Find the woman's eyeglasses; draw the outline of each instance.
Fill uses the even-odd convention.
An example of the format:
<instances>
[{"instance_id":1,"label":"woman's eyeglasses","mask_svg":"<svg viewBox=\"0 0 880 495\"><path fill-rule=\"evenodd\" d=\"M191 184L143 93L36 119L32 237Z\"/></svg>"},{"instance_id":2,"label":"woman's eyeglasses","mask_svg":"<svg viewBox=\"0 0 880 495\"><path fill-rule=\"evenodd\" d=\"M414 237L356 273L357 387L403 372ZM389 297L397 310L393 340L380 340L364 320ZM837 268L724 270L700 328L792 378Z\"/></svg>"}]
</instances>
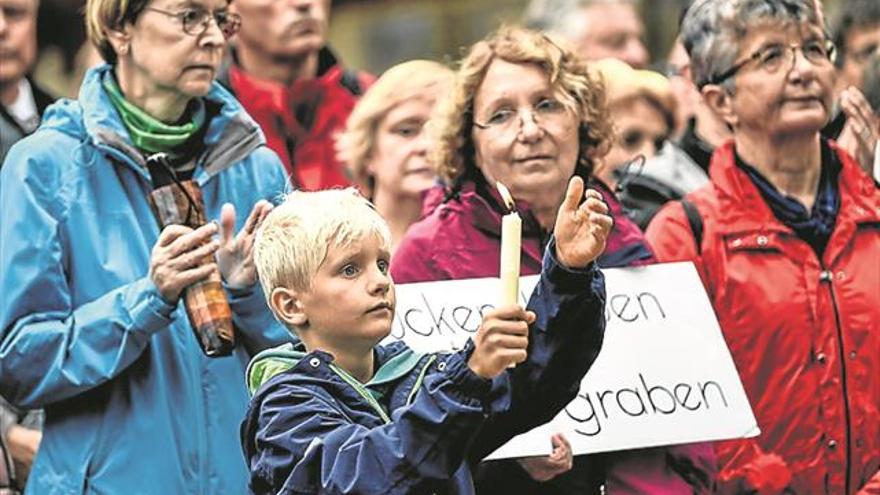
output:
<instances>
[{"instance_id":1,"label":"woman's eyeglasses","mask_svg":"<svg viewBox=\"0 0 880 495\"><path fill-rule=\"evenodd\" d=\"M834 44L827 40L814 40L798 44L775 44L764 47L754 52L745 59L735 64L728 70L712 78L707 84L720 84L734 76L748 64L753 63L766 73L775 73L784 66L793 67L797 51L801 52L806 60L814 65L828 64L836 59L836 50Z\"/></svg>"},{"instance_id":2,"label":"woman's eyeglasses","mask_svg":"<svg viewBox=\"0 0 880 495\"><path fill-rule=\"evenodd\" d=\"M549 97L542 99L525 112L530 117L525 117L519 110L511 107L503 107L493 111L484 122L478 122L474 120L473 125L480 129L490 131L502 138L512 138L520 131L528 118L537 125L546 130L546 126L557 126L568 118L566 107L558 100Z\"/></svg>"},{"instance_id":3,"label":"woman's eyeglasses","mask_svg":"<svg viewBox=\"0 0 880 495\"><path fill-rule=\"evenodd\" d=\"M237 14L222 10L210 12L204 9L194 8L189 8L176 12L171 12L148 6L145 10L156 12L176 19L182 26L183 31L189 35L198 36L204 33L207 29L212 20L217 26L227 40L239 31L242 22L241 17Z\"/></svg>"}]
</instances>

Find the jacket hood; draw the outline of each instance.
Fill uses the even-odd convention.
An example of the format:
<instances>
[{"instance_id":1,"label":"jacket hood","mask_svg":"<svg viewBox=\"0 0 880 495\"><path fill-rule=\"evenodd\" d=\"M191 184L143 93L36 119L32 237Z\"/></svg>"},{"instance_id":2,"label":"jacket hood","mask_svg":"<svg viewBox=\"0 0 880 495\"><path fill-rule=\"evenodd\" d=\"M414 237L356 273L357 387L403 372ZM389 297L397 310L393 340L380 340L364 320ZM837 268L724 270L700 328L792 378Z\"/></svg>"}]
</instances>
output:
<instances>
[{"instance_id":1,"label":"jacket hood","mask_svg":"<svg viewBox=\"0 0 880 495\"><path fill-rule=\"evenodd\" d=\"M279 346L262 351L253 358L248 366L246 373L246 381L249 392L252 396L267 382L281 373L291 369L308 356L315 355L321 355L326 361L332 361L332 356L327 353L320 351L307 352L303 344L286 343ZM364 385L368 388L392 382L408 374L423 358L425 354L417 353L408 347L402 342L394 342L386 346L377 346L374 350L377 366L377 370L371 380Z\"/></svg>"},{"instance_id":2,"label":"jacket hood","mask_svg":"<svg viewBox=\"0 0 880 495\"><path fill-rule=\"evenodd\" d=\"M113 66L105 64L91 69L86 73L77 100L62 99L47 108L42 124L43 128L53 129L72 136L80 140L88 140L148 177L144 156L133 146L126 128L103 87L103 79L112 76ZM257 124L230 93L215 81L207 95L203 97L209 117L204 142L205 149L197 159L197 165L204 165L196 174L196 179L201 186L207 179L244 158L256 148L265 144L265 137Z\"/></svg>"}]
</instances>

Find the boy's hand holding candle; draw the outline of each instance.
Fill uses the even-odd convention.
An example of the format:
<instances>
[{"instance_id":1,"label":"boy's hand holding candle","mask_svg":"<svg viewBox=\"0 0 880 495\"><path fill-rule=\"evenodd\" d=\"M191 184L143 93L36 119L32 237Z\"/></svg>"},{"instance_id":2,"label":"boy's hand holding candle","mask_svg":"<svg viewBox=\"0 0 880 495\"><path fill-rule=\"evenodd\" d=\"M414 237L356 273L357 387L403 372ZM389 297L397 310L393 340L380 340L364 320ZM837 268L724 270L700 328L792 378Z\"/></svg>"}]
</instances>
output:
<instances>
[{"instance_id":1,"label":"boy's hand holding candle","mask_svg":"<svg viewBox=\"0 0 880 495\"><path fill-rule=\"evenodd\" d=\"M604 251L607 239L613 224L607 205L599 192L591 189L584 191L584 183L580 177L573 177L569 183L565 198L558 212L554 230L556 241L556 257L561 264L569 268L584 268ZM585 198L584 202L580 203L581 197Z\"/></svg>"},{"instance_id":2,"label":"boy's hand holding candle","mask_svg":"<svg viewBox=\"0 0 880 495\"><path fill-rule=\"evenodd\" d=\"M513 364L525 361L527 356L529 325L535 321L536 317L534 312L528 311L517 305L506 305L487 312L474 338L474 350L468 361L469 368L476 374L487 379L492 379L500 374Z\"/></svg>"}]
</instances>

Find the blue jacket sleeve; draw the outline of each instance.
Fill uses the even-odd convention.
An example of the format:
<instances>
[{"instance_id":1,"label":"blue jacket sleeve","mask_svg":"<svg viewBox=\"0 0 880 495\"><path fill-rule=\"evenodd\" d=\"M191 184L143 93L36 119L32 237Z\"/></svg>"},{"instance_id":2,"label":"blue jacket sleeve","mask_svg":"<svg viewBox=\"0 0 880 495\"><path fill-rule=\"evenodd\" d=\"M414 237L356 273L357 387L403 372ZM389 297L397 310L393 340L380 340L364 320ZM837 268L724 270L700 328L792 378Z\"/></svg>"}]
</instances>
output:
<instances>
[{"instance_id":1,"label":"blue jacket sleeve","mask_svg":"<svg viewBox=\"0 0 880 495\"><path fill-rule=\"evenodd\" d=\"M502 412L491 416L482 430L468 459L477 462L515 436L549 421L576 396L582 379L598 356L604 338L605 320L605 293L604 276L594 262L582 270L564 268L555 258L555 241L551 240L545 253L540 279L531 296L527 308L537 314L536 322L530 326L528 359L492 381L495 389L509 389L510 406Z\"/></svg>"},{"instance_id":2,"label":"blue jacket sleeve","mask_svg":"<svg viewBox=\"0 0 880 495\"><path fill-rule=\"evenodd\" d=\"M114 289L79 307L72 307L72 289L65 270L65 243L61 234L66 212L55 193L62 182L56 165L45 155L36 158L37 153L26 156L24 146L13 147L0 176L0 276L0 291L3 301L0 307L0 393L11 402L23 408L33 408L74 396L108 381L118 375L142 353L152 334L171 324L173 308L163 300L150 279L146 277Z\"/></svg>"},{"instance_id":3,"label":"blue jacket sleeve","mask_svg":"<svg viewBox=\"0 0 880 495\"><path fill-rule=\"evenodd\" d=\"M390 423L369 427L352 421L329 394L323 394L295 385L277 384L251 406L258 409L251 412L243 425L243 446L251 474L250 490L254 493L311 493L334 494L349 493L372 494L427 493L435 491L429 487L447 483L458 469L466 469L463 462L474 437L484 422L485 412L494 408L491 382L476 375L466 366L470 349L447 356L445 370L432 372L426 377L424 387L412 404L395 410Z\"/></svg>"}]
</instances>

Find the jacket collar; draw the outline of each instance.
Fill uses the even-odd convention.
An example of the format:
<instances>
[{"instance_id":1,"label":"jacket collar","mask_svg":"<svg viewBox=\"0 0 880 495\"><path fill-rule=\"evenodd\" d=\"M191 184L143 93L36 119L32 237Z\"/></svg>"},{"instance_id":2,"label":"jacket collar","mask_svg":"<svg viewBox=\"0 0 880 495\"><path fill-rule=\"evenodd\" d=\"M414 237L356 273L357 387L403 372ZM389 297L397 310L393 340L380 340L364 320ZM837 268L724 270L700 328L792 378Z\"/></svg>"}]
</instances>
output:
<instances>
[{"instance_id":1,"label":"jacket collar","mask_svg":"<svg viewBox=\"0 0 880 495\"><path fill-rule=\"evenodd\" d=\"M327 88L338 87L344 73L337 58L329 48L325 47L318 52L318 70L315 78L299 80L286 84L258 77L243 70L237 62L235 51L231 52L227 67L229 71L221 73L221 81L228 81L228 87L234 90L238 97L249 104L249 108L280 114L290 113L292 108L305 103L317 101L321 99Z\"/></svg>"},{"instance_id":2,"label":"jacket collar","mask_svg":"<svg viewBox=\"0 0 880 495\"><path fill-rule=\"evenodd\" d=\"M729 141L718 148L713 156L710 174L718 195L719 204L717 228L721 233L732 234L759 231L785 233L791 233L791 229L782 224L773 214L746 173L736 166L733 141ZM823 141L823 146L829 146L837 155L842 166L838 180L841 200L835 231L849 232L858 224L869 222L880 222L880 196L872 179L862 171L856 162L833 141Z\"/></svg>"},{"instance_id":3,"label":"jacket collar","mask_svg":"<svg viewBox=\"0 0 880 495\"><path fill-rule=\"evenodd\" d=\"M78 128L75 108L69 101L50 106L44 118L44 124L70 134L85 134L98 146L144 177L149 178L144 158L132 144L127 131L104 89L102 84L103 78L112 77L112 66L105 64L89 70L85 75L77 101L82 118L82 128ZM209 121L204 140L206 148L197 160L196 180L201 186L211 177L244 158L255 149L266 142L258 126L247 114L231 94L215 82L205 98Z\"/></svg>"},{"instance_id":4,"label":"jacket collar","mask_svg":"<svg viewBox=\"0 0 880 495\"><path fill-rule=\"evenodd\" d=\"M257 354L249 364L245 374L249 391L252 395L264 384L277 375L294 367L301 362L317 359L322 363L328 364L333 362L335 358L331 354L318 350L308 353L302 343L286 343L280 346L265 350ZM408 374L422 359L425 355L415 352L402 342L398 341L384 346L377 346L374 350L376 362L376 372L369 382L363 385L367 387L379 386L395 381ZM301 368L307 371L309 367Z\"/></svg>"}]
</instances>

